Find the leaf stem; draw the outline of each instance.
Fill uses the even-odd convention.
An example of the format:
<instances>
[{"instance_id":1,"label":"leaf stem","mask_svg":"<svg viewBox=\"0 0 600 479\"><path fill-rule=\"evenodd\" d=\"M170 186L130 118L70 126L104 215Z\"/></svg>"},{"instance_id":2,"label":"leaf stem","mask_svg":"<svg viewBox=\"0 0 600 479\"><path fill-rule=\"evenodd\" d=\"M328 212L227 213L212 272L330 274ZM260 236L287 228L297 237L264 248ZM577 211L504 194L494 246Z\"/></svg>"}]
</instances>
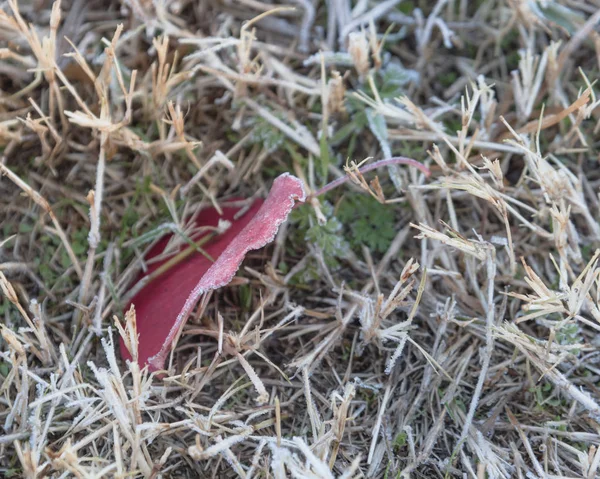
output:
<instances>
[{"instance_id":1,"label":"leaf stem","mask_svg":"<svg viewBox=\"0 0 600 479\"><path fill-rule=\"evenodd\" d=\"M393 157L386 159L377 161L366 166L359 168L358 171L362 174L375 169L385 166L402 164L412 166L420 170L428 177L430 176L431 172L426 166L416 160L405 157ZM312 196L316 197L320 196L337 187L343 184L349 180L349 175L345 175L329 183L315 192Z\"/></svg>"}]
</instances>

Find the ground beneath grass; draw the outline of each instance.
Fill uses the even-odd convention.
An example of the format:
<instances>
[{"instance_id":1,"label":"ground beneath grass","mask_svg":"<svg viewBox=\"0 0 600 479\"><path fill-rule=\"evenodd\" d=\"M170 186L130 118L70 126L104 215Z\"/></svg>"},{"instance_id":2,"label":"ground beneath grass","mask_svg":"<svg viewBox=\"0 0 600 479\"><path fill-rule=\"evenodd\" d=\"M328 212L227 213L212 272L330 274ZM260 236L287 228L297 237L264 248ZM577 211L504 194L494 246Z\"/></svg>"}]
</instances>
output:
<instances>
[{"instance_id":1,"label":"ground beneath grass","mask_svg":"<svg viewBox=\"0 0 600 479\"><path fill-rule=\"evenodd\" d=\"M291 0L287 4L257 0L0 1L0 477L448 478L594 478L600 476L600 120L597 80L600 70L600 2L596 0L385 0ZM167 233L173 252L186 245L198 211L228 202L265 197L276 177L287 172L301 179L311 200L294 210L272 244L249 253L231 283L206 296L187 322L161 374L149 372L143 361L124 361L118 344L122 335L133 357L147 332L128 302L152 260L145 253ZM361 174L357 167L394 157L412 158L428 168L393 164ZM330 190L327 184L347 175L350 180Z\"/></svg>"}]
</instances>

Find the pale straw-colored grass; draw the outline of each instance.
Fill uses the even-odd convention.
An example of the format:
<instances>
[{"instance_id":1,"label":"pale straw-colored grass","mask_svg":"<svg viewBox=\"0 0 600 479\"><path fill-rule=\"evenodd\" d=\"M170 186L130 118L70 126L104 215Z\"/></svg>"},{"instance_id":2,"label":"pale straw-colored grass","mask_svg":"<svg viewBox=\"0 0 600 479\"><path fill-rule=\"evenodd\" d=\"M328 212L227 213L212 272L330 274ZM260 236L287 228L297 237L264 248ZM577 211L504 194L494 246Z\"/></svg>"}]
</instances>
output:
<instances>
[{"instance_id":1,"label":"pale straw-colored grass","mask_svg":"<svg viewBox=\"0 0 600 479\"><path fill-rule=\"evenodd\" d=\"M403 1L295 0L286 5L268 1L5 1L0 2L0 477L195 477L356 478L360 477L595 478L600 474L600 206L598 73L600 69L600 4L596 1ZM175 251L194 231L197 211L226 199L263 197L276 173L290 171L306 183L309 199L280 230L274 244L249 256L232 284L203 299L160 376L137 364L138 320L134 307L123 310L137 288L133 280L148 267L143 254L164 233L173 235L167 251ZM356 206L349 221L339 221L349 200ZM134 361L121 360L118 343L121 338ZM386 160L376 172L365 159Z\"/></svg>"}]
</instances>

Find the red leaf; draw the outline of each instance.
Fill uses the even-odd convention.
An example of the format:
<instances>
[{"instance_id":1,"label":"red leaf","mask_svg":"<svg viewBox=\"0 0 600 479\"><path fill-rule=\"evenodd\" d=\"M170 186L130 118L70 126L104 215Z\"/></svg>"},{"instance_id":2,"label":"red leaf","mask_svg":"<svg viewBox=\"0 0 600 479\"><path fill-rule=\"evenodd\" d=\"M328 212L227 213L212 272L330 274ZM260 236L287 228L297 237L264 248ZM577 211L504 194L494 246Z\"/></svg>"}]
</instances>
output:
<instances>
[{"instance_id":1,"label":"red leaf","mask_svg":"<svg viewBox=\"0 0 600 479\"><path fill-rule=\"evenodd\" d=\"M273 241L280 225L286 220L296 201L305 201L306 197L302 182L297 178L286 173L277 177L265 202L258 199L242 217L233 219L239 209L223 207L223 216L219 216L215 209L203 210L196 221L200 226L217 226L219 219L229 220L232 224L224 233L203 245L203 249L215 260L214 264L200 253L195 253L184 261L174 266L144 287L131 301L135 305L139 337L138 356L140 364L148 364L151 370L162 369L174 340L202 295L230 283L248 251L259 249ZM147 260L161 253L170 239L166 237L149 251ZM124 357L131 359L129 352L121 339L121 351ZM166 261L151 265L150 273Z\"/></svg>"}]
</instances>

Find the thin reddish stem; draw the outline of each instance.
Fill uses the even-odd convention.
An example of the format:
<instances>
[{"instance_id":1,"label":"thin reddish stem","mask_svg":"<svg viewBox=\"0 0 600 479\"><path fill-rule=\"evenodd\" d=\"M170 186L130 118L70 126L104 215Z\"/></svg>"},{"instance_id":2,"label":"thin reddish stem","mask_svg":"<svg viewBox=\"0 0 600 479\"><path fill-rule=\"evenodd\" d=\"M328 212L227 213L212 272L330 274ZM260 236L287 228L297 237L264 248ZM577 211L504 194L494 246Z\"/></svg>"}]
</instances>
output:
<instances>
[{"instance_id":1,"label":"thin reddish stem","mask_svg":"<svg viewBox=\"0 0 600 479\"><path fill-rule=\"evenodd\" d=\"M413 159L405 157L393 157L391 158L377 161L373 163L360 168L357 170L362 174L375 169L385 166L402 164L412 166L420 170L428 177L430 176L431 172L425 165ZM349 180L349 175L345 175L329 183L322 188L316 191L312 196L317 197L343 184Z\"/></svg>"}]
</instances>

